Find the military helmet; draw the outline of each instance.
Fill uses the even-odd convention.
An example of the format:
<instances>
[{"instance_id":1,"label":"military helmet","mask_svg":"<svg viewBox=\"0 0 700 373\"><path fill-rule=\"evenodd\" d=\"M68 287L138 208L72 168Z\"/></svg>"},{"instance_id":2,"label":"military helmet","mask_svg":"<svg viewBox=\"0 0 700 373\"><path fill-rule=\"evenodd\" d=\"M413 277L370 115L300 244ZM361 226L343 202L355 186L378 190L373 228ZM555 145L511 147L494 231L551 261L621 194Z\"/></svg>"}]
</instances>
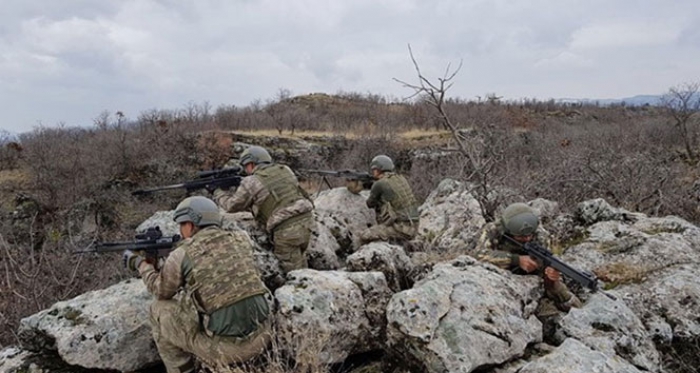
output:
<instances>
[{"instance_id":1,"label":"military helmet","mask_svg":"<svg viewBox=\"0 0 700 373\"><path fill-rule=\"evenodd\" d=\"M378 155L371 160L370 169L377 169L381 171L390 171L390 172L394 170L394 164L391 158L385 155Z\"/></svg>"},{"instance_id":2,"label":"military helmet","mask_svg":"<svg viewBox=\"0 0 700 373\"><path fill-rule=\"evenodd\" d=\"M244 150L241 154L240 158L240 162L241 166L245 166L250 163L258 164L263 163L271 163L272 159L270 155L267 150L262 147L258 146L251 146Z\"/></svg>"},{"instance_id":3,"label":"military helmet","mask_svg":"<svg viewBox=\"0 0 700 373\"><path fill-rule=\"evenodd\" d=\"M514 203L506 207L502 214L502 223L506 233L513 236L526 236L535 234L539 223L539 220L534 211L534 210L524 203Z\"/></svg>"},{"instance_id":4,"label":"military helmet","mask_svg":"<svg viewBox=\"0 0 700 373\"><path fill-rule=\"evenodd\" d=\"M193 196L185 199L178 205L175 211L173 220L178 223L191 222L198 227L213 225L221 227L222 217L216 204L208 198L201 196Z\"/></svg>"}]
</instances>

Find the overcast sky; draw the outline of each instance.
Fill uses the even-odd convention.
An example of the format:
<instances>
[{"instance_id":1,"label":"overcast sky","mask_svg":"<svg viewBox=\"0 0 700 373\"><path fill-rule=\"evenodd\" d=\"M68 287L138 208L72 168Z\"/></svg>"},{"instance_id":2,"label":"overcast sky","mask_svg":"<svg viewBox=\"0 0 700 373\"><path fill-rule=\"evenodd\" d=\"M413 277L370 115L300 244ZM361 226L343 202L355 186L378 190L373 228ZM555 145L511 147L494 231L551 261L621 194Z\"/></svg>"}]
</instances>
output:
<instances>
[{"instance_id":1,"label":"overcast sky","mask_svg":"<svg viewBox=\"0 0 700 373\"><path fill-rule=\"evenodd\" d=\"M439 76L447 64L464 62L450 95L471 98L493 92L506 98L619 98L642 94L660 94L679 83L700 80L700 0L583 0L455 0L451 1L405 0L158 0L0 0L0 129L23 133L40 123L49 127L61 122L71 125L89 125L101 111L120 111L133 120L146 109L179 109L190 103L208 102L214 107L224 104L246 105L258 98L264 101L275 96L281 87L296 95L317 92L335 93L341 90L403 97L411 93L391 79L415 79L407 48L409 42L427 77Z\"/></svg>"}]
</instances>

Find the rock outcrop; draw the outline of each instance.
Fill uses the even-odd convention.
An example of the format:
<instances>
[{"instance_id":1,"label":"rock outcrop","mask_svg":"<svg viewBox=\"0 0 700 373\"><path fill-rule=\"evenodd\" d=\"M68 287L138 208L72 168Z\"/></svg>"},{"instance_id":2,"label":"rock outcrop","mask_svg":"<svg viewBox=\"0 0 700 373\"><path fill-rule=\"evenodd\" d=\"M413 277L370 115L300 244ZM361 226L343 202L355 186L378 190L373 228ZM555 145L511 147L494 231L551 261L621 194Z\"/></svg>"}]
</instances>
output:
<instances>
[{"instance_id":1,"label":"rock outcrop","mask_svg":"<svg viewBox=\"0 0 700 373\"><path fill-rule=\"evenodd\" d=\"M700 320L696 319L700 310L700 228L676 217L653 218L640 214L627 215L626 219L620 220L620 214L605 214L607 220L601 220L585 228L584 241L566 250L563 258L573 265L592 270L616 292L643 322L655 340L670 343L675 338L691 338L700 336Z\"/></svg>"},{"instance_id":2,"label":"rock outcrop","mask_svg":"<svg viewBox=\"0 0 700 373\"><path fill-rule=\"evenodd\" d=\"M384 242L373 242L366 245L361 246L358 251L350 255L346 260L348 271L379 271L384 274L388 284L391 289L396 292L410 287L409 273L412 271L413 267L411 260L406 254L404 250L401 246L389 244Z\"/></svg>"},{"instance_id":3,"label":"rock outcrop","mask_svg":"<svg viewBox=\"0 0 700 373\"><path fill-rule=\"evenodd\" d=\"M640 373L642 372L618 356L610 356L594 350L577 340L571 338L564 341L564 343L555 350L549 354L524 365L517 370L518 373L590 373L594 372L599 373Z\"/></svg>"},{"instance_id":4,"label":"rock outcrop","mask_svg":"<svg viewBox=\"0 0 700 373\"><path fill-rule=\"evenodd\" d=\"M368 208L365 203L367 196L366 190L359 194L354 194L350 192L344 187L321 191L314 201L315 208L318 224L330 231L333 236L339 245L337 254L342 258L352 252L353 248L353 240L359 233L368 227L376 223L374 211Z\"/></svg>"},{"instance_id":5,"label":"rock outcrop","mask_svg":"<svg viewBox=\"0 0 700 373\"><path fill-rule=\"evenodd\" d=\"M477 201L463 184L450 179L445 179L433 190L419 209L420 215L419 231L417 239L424 242L429 246L446 251L463 251L472 248L478 238L478 233L485 222Z\"/></svg>"},{"instance_id":6,"label":"rock outcrop","mask_svg":"<svg viewBox=\"0 0 700 373\"><path fill-rule=\"evenodd\" d=\"M149 309L152 299L141 280L128 280L105 289L89 292L67 301L56 303L50 308L21 320L18 334L23 346L26 350L38 352L54 351L68 364L89 368L123 371L133 371L159 362L160 358L152 338L149 317Z\"/></svg>"},{"instance_id":7,"label":"rock outcrop","mask_svg":"<svg viewBox=\"0 0 700 373\"><path fill-rule=\"evenodd\" d=\"M522 356L529 344L542 341L542 326L533 313L542 294L540 280L535 276L521 276L513 280L514 275L487 264L483 264L470 257L463 256L452 261L438 264L426 278L415 284L413 288L393 295L387 309L387 346L399 360L409 362L415 371L438 372L470 372L490 366L498 365Z\"/></svg>"},{"instance_id":8,"label":"rock outcrop","mask_svg":"<svg viewBox=\"0 0 700 373\"><path fill-rule=\"evenodd\" d=\"M343 362L350 354L364 352L380 348L384 339L383 332L385 328L384 310L392 293L389 289L381 272L366 272L320 271L305 269L289 272L286 284L275 291L275 295L279 308L276 316L277 336L283 347L292 356L297 356L301 353L310 353L326 364Z\"/></svg>"},{"instance_id":9,"label":"rock outcrop","mask_svg":"<svg viewBox=\"0 0 700 373\"><path fill-rule=\"evenodd\" d=\"M600 294L596 294L590 298L581 309L572 309L561 321L561 331L565 336L574 338L580 341L590 348L611 357L619 355L635 366L646 371L658 371L660 361L659 354L647 330L635 313L620 300L614 301Z\"/></svg>"}]
</instances>

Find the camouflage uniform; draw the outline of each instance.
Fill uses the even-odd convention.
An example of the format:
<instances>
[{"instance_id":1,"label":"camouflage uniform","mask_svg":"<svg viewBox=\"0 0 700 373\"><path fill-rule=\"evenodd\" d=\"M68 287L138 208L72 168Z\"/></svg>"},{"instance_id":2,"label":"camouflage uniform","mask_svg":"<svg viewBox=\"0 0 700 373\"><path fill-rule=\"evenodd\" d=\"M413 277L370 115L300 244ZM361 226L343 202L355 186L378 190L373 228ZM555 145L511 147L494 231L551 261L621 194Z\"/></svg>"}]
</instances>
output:
<instances>
[{"instance_id":1,"label":"camouflage uniform","mask_svg":"<svg viewBox=\"0 0 700 373\"><path fill-rule=\"evenodd\" d=\"M473 256L479 260L493 264L501 268L519 273L526 274L519 266L519 257L525 254L522 249L515 244L503 238L505 230L501 221L494 223L488 223L483 229ZM557 281L551 281L544 276L544 268L539 268L537 274L543 277L546 297L554 303L553 305L547 304L550 302L541 302L538 312L538 316L547 316L557 312L553 307L567 310L574 304L567 304L571 301L577 302L578 301L561 280ZM538 230L533 241L545 247L550 247L549 242L541 230Z\"/></svg>"},{"instance_id":2,"label":"camouflage uniform","mask_svg":"<svg viewBox=\"0 0 700 373\"><path fill-rule=\"evenodd\" d=\"M243 233L224 231L216 227L205 227L190 238L185 240L169 255L159 272L150 264L141 264L139 271L148 290L157 298L151 306L151 319L153 336L168 373L186 373L194 371L193 354L210 365L227 364L249 360L263 352L270 341L271 334L269 302L271 297L263 284L253 263L252 245Z\"/></svg>"},{"instance_id":3,"label":"camouflage uniform","mask_svg":"<svg viewBox=\"0 0 700 373\"><path fill-rule=\"evenodd\" d=\"M261 227L271 236L274 246L274 254L278 258L282 270L286 273L295 269L306 268L307 264L305 254L315 222L312 215L313 205L308 196L299 185L297 180L292 171L286 166L274 164L261 164L256 167L251 177L246 177L233 195L223 190L215 191L213 198L219 206L230 212L236 212L250 209Z\"/></svg>"},{"instance_id":4,"label":"camouflage uniform","mask_svg":"<svg viewBox=\"0 0 700 373\"><path fill-rule=\"evenodd\" d=\"M383 177L373 184L366 203L368 207L375 209L378 224L363 231L359 235L359 244L365 244L372 241L407 240L414 238L417 232L419 217L417 209L418 205L410 186L404 176L391 172L385 172Z\"/></svg>"}]
</instances>

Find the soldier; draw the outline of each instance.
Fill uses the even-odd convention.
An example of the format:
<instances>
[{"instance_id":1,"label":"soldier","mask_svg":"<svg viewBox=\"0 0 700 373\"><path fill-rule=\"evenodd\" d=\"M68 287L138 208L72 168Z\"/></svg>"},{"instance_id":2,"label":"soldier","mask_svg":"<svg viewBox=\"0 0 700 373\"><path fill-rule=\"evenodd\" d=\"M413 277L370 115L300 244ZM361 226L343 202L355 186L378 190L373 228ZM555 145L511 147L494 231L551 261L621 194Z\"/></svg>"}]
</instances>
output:
<instances>
[{"instance_id":1,"label":"soldier","mask_svg":"<svg viewBox=\"0 0 700 373\"><path fill-rule=\"evenodd\" d=\"M362 245L374 241L382 241L397 240L401 241L413 239L417 232L419 217L417 209L418 205L408 181L401 175L395 173L393 161L387 155L377 155L371 162L370 167L372 176L376 181L372 186L369 197L366 202L367 206L375 210L378 224L360 232L356 246Z\"/></svg>"},{"instance_id":2,"label":"soldier","mask_svg":"<svg viewBox=\"0 0 700 373\"><path fill-rule=\"evenodd\" d=\"M311 231L315 223L312 213L313 205L308 195L300 186L293 172L286 166L273 163L270 155L263 147L251 146L241 154L240 163L250 177L245 177L233 195L221 189L215 190L213 196L218 205L230 212L251 210L259 226L270 236L274 246L274 253L280 263L280 267L285 274L293 269L307 268L305 252L310 240Z\"/></svg>"},{"instance_id":3,"label":"soldier","mask_svg":"<svg viewBox=\"0 0 700 373\"><path fill-rule=\"evenodd\" d=\"M567 311L572 307L581 307L580 301L567 287L561 280L561 274L552 267L542 268L540 264L531 257L523 253L521 248L505 239L506 235L521 243L536 242L548 248L546 240L538 232L539 219L528 205L521 203L515 203L508 206L504 211L499 221L487 224L483 229L474 255L477 259L488 262L504 269L527 274L535 272L544 277L544 285L547 301L541 302L538 311L538 316L545 317L558 313L554 307L562 311Z\"/></svg>"},{"instance_id":4,"label":"soldier","mask_svg":"<svg viewBox=\"0 0 700 373\"><path fill-rule=\"evenodd\" d=\"M271 327L269 303L271 299L253 263L253 248L247 236L241 232L229 232L221 229L221 216L215 203L208 198L197 196L186 198L176 208L174 220L178 223L181 235L184 239L170 254L160 270L138 253L128 250L124 252L124 266L132 270L138 270L148 290L156 299L150 307L150 318L154 340L168 373L189 373L195 370L193 355L210 365L228 364L247 361L263 352L271 340Z\"/></svg>"}]
</instances>

